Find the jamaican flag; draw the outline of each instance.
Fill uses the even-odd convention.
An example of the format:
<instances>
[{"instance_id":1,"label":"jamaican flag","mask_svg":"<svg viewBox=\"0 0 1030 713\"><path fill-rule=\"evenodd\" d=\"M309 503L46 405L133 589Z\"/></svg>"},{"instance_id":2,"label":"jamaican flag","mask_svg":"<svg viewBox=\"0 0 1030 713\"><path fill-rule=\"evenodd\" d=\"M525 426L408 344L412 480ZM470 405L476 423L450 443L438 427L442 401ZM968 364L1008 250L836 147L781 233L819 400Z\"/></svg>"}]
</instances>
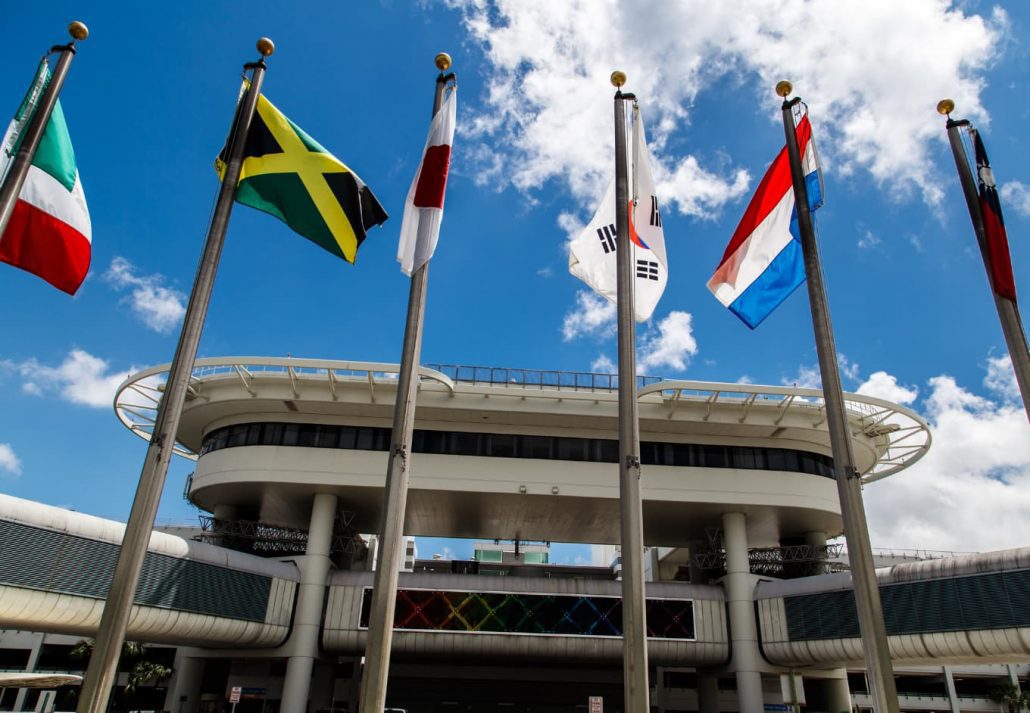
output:
<instances>
[{"instance_id":1,"label":"jamaican flag","mask_svg":"<svg viewBox=\"0 0 1030 713\"><path fill-rule=\"evenodd\" d=\"M384 222L388 216L372 192L354 172L279 111L272 103L260 94L244 148L244 158L235 200L279 218L292 229L335 255L352 263L368 229ZM215 161L219 177L224 177L230 140Z\"/></svg>"}]
</instances>

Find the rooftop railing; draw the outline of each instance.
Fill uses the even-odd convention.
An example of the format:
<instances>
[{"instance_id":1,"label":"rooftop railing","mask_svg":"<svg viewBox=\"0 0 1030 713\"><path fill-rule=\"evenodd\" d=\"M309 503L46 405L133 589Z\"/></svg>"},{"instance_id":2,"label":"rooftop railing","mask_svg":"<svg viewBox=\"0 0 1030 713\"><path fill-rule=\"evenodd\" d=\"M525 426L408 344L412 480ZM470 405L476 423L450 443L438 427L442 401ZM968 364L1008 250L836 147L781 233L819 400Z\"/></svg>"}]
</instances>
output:
<instances>
[{"instance_id":1,"label":"rooftop railing","mask_svg":"<svg viewBox=\"0 0 1030 713\"><path fill-rule=\"evenodd\" d=\"M437 364L424 364L428 368L443 373L456 382L467 383L475 385L499 385L546 389L584 391L617 391L619 379L617 374L498 367ZM646 376L637 376L638 388L661 382L662 377Z\"/></svg>"}]
</instances>

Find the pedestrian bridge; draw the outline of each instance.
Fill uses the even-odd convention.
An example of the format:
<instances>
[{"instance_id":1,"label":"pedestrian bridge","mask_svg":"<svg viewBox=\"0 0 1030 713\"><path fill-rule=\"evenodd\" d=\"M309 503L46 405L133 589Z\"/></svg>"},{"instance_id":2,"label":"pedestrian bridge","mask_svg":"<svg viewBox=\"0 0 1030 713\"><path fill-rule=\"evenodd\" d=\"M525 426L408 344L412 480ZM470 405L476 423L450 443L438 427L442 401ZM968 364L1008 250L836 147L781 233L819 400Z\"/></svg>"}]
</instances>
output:
<instances>
[{"instance_id":1,"label":"pedestrian bridge","mask_svg":"<svg viewBox=\"0 0 1030 713\"><path fill-rule=\"evenodd\" d=\"M394 641L394 653L508 659L574 659L616 662L621 660L621 583L594 579L407 573L400 577ZM152 536L128 630L129 638L150 642L218 648L263 649L271 656L289 639L299 578L298 566L155 532ZM1030 548L901 565L878 571L892 654L898 662L921 664L949 662L1030 662ZM0 627L88 636L94 636L125 526L118 523L0 494ZM863 661L848 573L760 583L755 590L762 651L773 665L825 667ZM730 651L724 596L721 586L656 581L646 586L650 661L658 665L717 667L729 661ZM358 655L365 649L372 572L338 571L329 575L321 646L331 653Z\"/></svg>"},{"instance_id":2,"label":"pedestrian bridge","mask_svg":"<svg viewBox=\"0 0 1030 713\"><path fill-rule=\"evenodd\" d=\"M1030 662L1030 547L902 564L876 571L892 660L907 664L994 662ZM850 573L841 573L791 580L762 582L755 588L761 645L764 656L774 664L801 666L832 662L861 665L864 658Z\"/></svg>"}]
</instances>

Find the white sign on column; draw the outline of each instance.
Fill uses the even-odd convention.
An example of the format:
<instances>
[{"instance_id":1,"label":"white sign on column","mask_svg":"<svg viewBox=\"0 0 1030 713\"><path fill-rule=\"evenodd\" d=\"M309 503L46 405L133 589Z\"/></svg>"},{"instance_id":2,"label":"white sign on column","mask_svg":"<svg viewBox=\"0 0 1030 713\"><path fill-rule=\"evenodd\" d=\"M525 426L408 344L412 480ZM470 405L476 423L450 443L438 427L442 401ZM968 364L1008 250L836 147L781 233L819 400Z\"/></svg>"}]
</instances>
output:
<instances>
[{"instance_id":1,"label":"white sign on column","mask_svg":"<svg viewBox=\"0 0 1030 713\"><path fill-rule=\"evenodd\" d=\"M589 713L603 713L603 697L599 696L591 696L588 698L589 706Z\"/></svg>"}]
</instances>

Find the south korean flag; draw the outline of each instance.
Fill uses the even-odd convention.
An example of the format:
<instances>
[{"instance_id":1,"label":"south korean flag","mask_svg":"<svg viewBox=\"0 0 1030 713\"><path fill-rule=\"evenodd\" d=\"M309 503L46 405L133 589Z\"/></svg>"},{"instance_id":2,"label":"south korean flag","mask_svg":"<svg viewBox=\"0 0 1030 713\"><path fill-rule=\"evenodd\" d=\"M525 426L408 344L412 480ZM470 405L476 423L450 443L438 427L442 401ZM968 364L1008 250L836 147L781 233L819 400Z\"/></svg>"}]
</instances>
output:
<instances>
[{"instance_id":1,"label":"south korean flag","mask_svg":"<svg viewBox=\"0 0 1030 713\"><path fill-rule=\"evenodd\" d=\"M631 172L630 238L633 249L631 264L635 289L635 315L637 321L645 321L650 318L665 289L668 277L668 269L660 209L650 168L650 159L639 109L634 106ZM615 182L613 177L592 220L570 245L569 269L572 274L585 282L598 293L615 304L617 294L617 268L616 251L620 245L615 227Z\"/></svg>"}]
</instances>

